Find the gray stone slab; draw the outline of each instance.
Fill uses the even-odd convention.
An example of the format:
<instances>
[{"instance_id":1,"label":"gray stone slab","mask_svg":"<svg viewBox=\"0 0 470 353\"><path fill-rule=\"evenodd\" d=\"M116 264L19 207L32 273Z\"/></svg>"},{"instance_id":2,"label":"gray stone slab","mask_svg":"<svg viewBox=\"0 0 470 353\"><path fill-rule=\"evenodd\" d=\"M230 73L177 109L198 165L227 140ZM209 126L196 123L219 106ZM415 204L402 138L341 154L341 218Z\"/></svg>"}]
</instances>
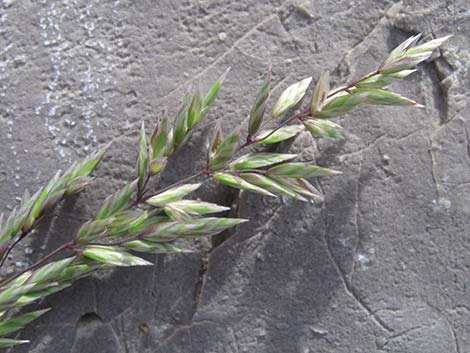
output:
<instances>
[{"instance_id":1,"label":"gray stone slab","mask_svg":"<svg viewBox=\"0 0 470 353\"><path fill-rule=\"evenodd\" d=\"M36 190L60 168L64 168L100 144L114 139L109 155L97 173L99 179L91 189L61 205L32 238L14 251L5 271L22 269L69 237L105 196L132 177L139 124L142 119L150 126L165 108L173 114L188 86L207 88L228 66L233 67L213 110L161 177L160 185L171 183L203 166L206 142L215 121L223 121L225 131L245 123L264 68L273 63L274 97L295 80L330 70L335 84L345 83L376 67L390 50L409 35L422 31L425 38L455 34L431 62L421 65L420 71L391 88L424 104L426 108L370 107L359 109L337 120L346 130L345 141L314 140L304 133L294 143L278 146L278 150L300 153L303 159L344 171L341 176L315 181L325 195L325 202L317 205L237 193L213 184L204 187L199 196L228 205L239 200L239 214L252 220L215 242L201 241L194 244L195 254L150 257L155 267L112 271L89 278L39 304L55 308L19 335L32 340L31 345L18 347L8 352L63 353L227 352L312 353L380 352L399 353L462 353L470 351L470 254L470 228L469 55L470 14L468 1L294 1L54 1L2 0L0 12L0 212L13 208L25 188Z\"/></svg>"}]
</instances>

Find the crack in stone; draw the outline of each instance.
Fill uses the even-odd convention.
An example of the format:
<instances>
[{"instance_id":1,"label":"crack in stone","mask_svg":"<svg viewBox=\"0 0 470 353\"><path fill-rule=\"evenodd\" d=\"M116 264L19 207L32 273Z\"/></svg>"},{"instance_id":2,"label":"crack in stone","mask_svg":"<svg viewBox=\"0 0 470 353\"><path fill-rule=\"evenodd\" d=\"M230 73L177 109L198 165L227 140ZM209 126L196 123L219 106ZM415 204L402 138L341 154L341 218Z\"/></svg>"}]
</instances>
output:
<instances>
[{"instance_id":1,"label":"crack in stone","mask_svg":"<svg viewBox=\"0 0 470 353\"><path fill-rule=\"evenodd\" d=\"M195 286L195 295L193 307L193 311L192 315L190 319L190 323L192 323L193 319L196 314L201 301L202 295L203 287L207 273L208 264L209 262L210 252L208 252L201 259L201 264L198 275L199 276Z\"/></svg>"},{"instance_id":2,"label":"crack in stone","mask_svg":"<svg viewBox=\"0 0 470 353\"><path fill-rule=\"evenodd\" d=\"M454 343L455 352L457 353L461 353L460 347L456 333L454 326L452 324L445 314L443 313L441 309L436 306L432 304L427 300L426 299L426 304L436 312L445 320L447 325L448 325L451 336Z\"/></svg>"},{"instance_id":3,"label":"crack in stone","mask_svg":"<svg viewBox=\"0 0 470 353\"><path fill-rule=\"evenodd\" d=\"M163 267L164 261L163 257L161 256L157 256L157 260L154 266L154 270L153 272L152 279L153 289L152 294L156 295L156 297L154 301L155 305L153 311L153 316L156 317L158 309L158 304L160 301L161 297L161 293L158 288L157 281L158 276Z\"/></svg>"},{"instance_id":4,"label":"crack in stone","mask_svg":"<svg viewBox=\"0 0 470 353\"><path fill-rule=\"evenodd\" d=\"M330 226L327 219L327 205L325 199L323 206L323 216L325 224L325 231L323 234L322 238L326 248L328 257L335 268L342 283L346 293L354 300L365 314L383 331L388 334L389 334L395 331L383 321L380 317L376 315L376 311L372 310L357 293L355 289L350 285L347 279L347 275L341 268L333 254L330 243L328 240L329 236L329 232ZM323 191L320 183L318 183L319 188L323 195Z\"/></svg>"},{"instance_id":5,"label":"crack in stone","mask_svg":"<svg viewBox=\"0 0 470 353\"><path fill-rule=\"evenodd\" d=\"M394 140L399 141L406 139L418 133L423 131L425 129L423 128L419 128L401 136L394 138Z\"/></svg>"},{"instance_id":6,"label":"crack in stone","mask_svg":"<svg viewBox=\"0 0 470 353\"><path fill-rule=\"evenodd\" d=\"M399 9L401 9L401 3L396 3L389 8L385 10L383 14L366 34L362 38L362 39L355 44L346 52L338 65L337 65L335 71L340 66L344 64L348 66L350 72L349 75L352 74L350 70L351 67L349 59L350 55L361 45L369 40L369 37L373 35L375 31L384 26L385 26L391 16L398 12Z\"/></svg>"},{"instance_id":7,"label":"crack in stone","mask_svg":"<svg viewBox=\"0 0 470 353\"><path fill-rule=\"evenodd\" d=\"M76 329L75 332L74 338L72 343L71 348L69 352L73 352L77 343L78 337L78 333Z\"/></svg>"},{"instance_id":8,"label":"crack in stone","mask_svg":"<svg viewBox=\"0 0 470 353\"><path fill-rule=\"evenodd\" d=\"M121 342L118 333L117 333L115 328L113 324L109 324L106 326L108 326L110 331L117 346L117 349L118 347L120 352L122 347ZM127 344L123 344L126 346L126 352L127 350Z\"/></svg>"},{"instance_id":9,"label":"crack in stone","mask_svg":"<svg viewBox=\"0 0 470 353\"><path fill-rule=\"evenodd\" d=\"M454 188L460 187L462 186L466 186L470 185L470 181L466 181L468 182L455 183L449 182L443 182L443 185L450 186Z\"/></svg>"},{"instance_id":10,"label":"crack in stone","mask_svg":"<svg viewBox=\"0 0 470 353\"><path fill-rule=\"evenodd\" d=\"M430 157L431 169L431 175L436 191L436 195L438 202L441 198L442 186L439 181L437 170L437 164L434 153L434 144L432 136L432 132L428 133L429 141L430 146L428 152Z\"/></svg>"},{"instance_id":11,"label":"crack in stone","mask_svg":"<svg viewBox=\"0 0 470 353\"><path fill-rule=\"evenodd\" d=\"M355 151L346 153L337 156L341 162L345 157L349 157L358 155L359 154L363 155L362 154L367 151L371 148L375 147L376 144L388 136L385 132L371 142L367 144L363 147Z\"/></svg>"},{"instance_id":12,"label":"crack in stone","mask_svg":"<svg viewBox=\"0 0 470 353\"><path fill-rule=\"evenodd\" d=\"M435 143L434 139L436 134L439 129L449 121L448 114L447 99L443 98L441 94L434 94L434 100L436 109L438 109L439 113L439 125L435 126L431 123L428 135L429 143L429 153L431 165L431 173L432 179L436 189L437 200L441 200L442 193L444 190L442 185L439 180L437 168L437 163L434 151ZM432 67L435 73L437 78L439 78L441 74L436 65L434 60ZM432 82L435 82L436 80L431 73L429 75ZM439 84L441 91L441 93L445 93L443 89L441 84Z\"/></svg>"},{"instance_id":13,"label":"crack in stone","mask_svg":"<svg viewBox=\"0 0 470 353\"><path fill-rule=\"evenodd\" d=\"M343 61L347 60L349 63L349 57L361 44L366 42L368 41L370 36L379 28L385 25L386 20L384 19L387 19L387 12L390 10L387 10L377 21L372 27L370 31L369 31L356 43L349 49L343 57L342 61ZM396 6L395 4L392 8Z\"/></svg>"},{"instance_id":14,"label":"crack in stone","mask_svg":"<svg viewBox=\"0 0 470 353\"><path fill-rule=\"evenodd\" d=\"M93 295L94 303L93 307L95 312L98 313L99 300L97 284L95 278L91 278Z\"/></svg>"},{"instance_id":15,"label":"crack in stone","mask_svg":"<svg viewBox=\"0 0 470 353\"><path fill-rule=\"evenodd\" d=\"M446 320L449 325L452 335L454 341L455 347L457 353L461 353L459 344L456 333L455 329L447 319Z\"/></svg>"},{"instance_id":16,"label":"crack in stone","mask_svg":"<svg viewBox=\"0 0 470 353\"><path fill-rule=\"evenodd\" d=\"M356 241L353 253L352 263L352 267L351 272L349 278L349 284L352 285L353 278L356 266L356 257L361 241L361 233L359 217L360 215L359 202L361 191L361 181L360 181L362 174L363 164L364 158L362 152L359 168L357 181L356 186L355 200L354 211L354 216L355 222L354 222L356 233Z\"/></svg>"},{"instance_id":17,"label":"crack in stone","mask_svg":"<svg viewBox=\"0 0 470 353\"><path fill-rule=\"evenodd\" d=\"M397 333L390 336L386 339L384 343L380 344L380 345L379 349L382 350L387 346L390 341L399 337L406 335L411 332L414 331L419 330L430 326L426 325L423 325L425 326L418 326L412 327L403 331Z\"/></svg>"},{"instance_id":18,"label":"crack in stone","mask_svg":"<svg viewBox=\"0 0 470 353\"><path fill-rule=\"evenodd\" d=\"M239 341L236 336L233 329L229 327L228 330L229 333L231 337L232 343L232 349L235 349L235 352L233 353L237 353L241 351L241 347L239 345Z\"/></svg>"},{"instance_id":19,"label":"crack in stone","mask_svg":"<svg viewBox=\"0 0 470 353\"><path fill-rule=\"evenodd\" d=\"M276 14L278 18L280 24L286 34L291 35L289 30L286 25L284 20L281 17L279 13L277 14Z\"/></svg>"},{"instance_id":20,"label":"crack in stone","mask_svg":"<svg viewBox=\"0 0 470 353\"><path fill-rule=\"evenodd\" d=\"M448 86L444 84L445 77L438 67L437 64L437 58L431 62L431 66L437 77L440 81L438 85L439 92L436 94L434 94L435 106L438 110L439 114L440 125L444 125L453 119L449 116L449 93ZM442 56L441 50L439 49L440 56Z\"/></svg>"},{"instance_id":21,"label":"crack in stone","mask_svg":"<svg viewBox=\"0 0 470 353\"><path fill-rule=\"evenodd\" d=\"M314 17L304 6L297 4L288 4L284 11L279 11L277 14L281 25L286 33L290 34L291 30L288 25L287 20L293 16L298 17L293 21L300 25L304 23L308 26L312 26L316 22L318 22L321 18L320 16Z\"/></svg>"},{"instance_id":22,"label":"crack in stone","mask_svg":"<svg viewBox=\"0 0 470 353\"><path fill-rule=\"evenodd\" d=\"M468 129L466 124L463 120L462 124L463 123L466 139L466 145L467 155L470 161L470 141Z\"/></svg>"},{"instance_id":23,"label":"crack in stone","mask_svg":"<svg viewBox=\"0 0 470 353\"><path fill-rule=\"evenodd\" d=\"M280 197L281 204L274 210L272 214L262 227L258 228L255 232L255 234L245 240L246 241L250 239L254 238L264 233L262 232L269 228L272 222L278 215L280 211L284 205L281 198Z\"/></svg>"},{"instance_id":24,"label":"crack in stone","mask_svg":"<svg viewBox=\"0 0 470 353\"><path fill-rule=\"evenodd\" d=\"M160 346L164 344L168 341L170 340L177 335L180 331L190 329L193 323L192 322L184 324L177 325L176 324L171 333L159 341L159 344Z\"/></svg>"},{"instance_id":25,"label":"crack in stone","mask_svg":"<svg viewBox=\"0 0 470 353\"><path fill-rule=\"evenodd\" d=\"M217 65L230 54L233 50L237 48L239 44L256 31L264 25L273 19L277 17L277 14L272 14L258 23L246 32L239 38L226 50L216 59L203 70L191 78L187 80L163 96L158 98L158 100L163 100L170 96L174 93L178 91L183 87L190 85L194 81L198 79L204 75Z\"/></svg>"},{"instance_id":26,"label":"crack in stone","mask_svg":"<svg viewBox=\"0 0 470 353\"><path fill-rule=\"evenodd\" d=\"M444 57L443 52L441 47L438 48L439 56L432 61L432 67L438 78L440 80L439 85L440 92L441 94L435 95L435 100L439 101L442 104L436 105L440 112L441 125L446 124L454 118L449 115L449 93L450 83L449 76L438 66L439 62L442 62L447 65L450 71L451 75L455 70L452 66L448 64ZM433 39L437 37L431 29L431 34Z\"/></svg>"},{"instance_id":27,"label":"crack in stone","mask_svg":"<svg viewBox=\"0 0 470 353\"><path fill-rule=\"evenodd\" d=\"M122 341L125 352L123 353L130 353L130 349L129 349L127 337L124 322L124 315L120 315L116 323L116 328L118 324L119 321L121 328L120 326Z\"/></svg>"}]
</instances>

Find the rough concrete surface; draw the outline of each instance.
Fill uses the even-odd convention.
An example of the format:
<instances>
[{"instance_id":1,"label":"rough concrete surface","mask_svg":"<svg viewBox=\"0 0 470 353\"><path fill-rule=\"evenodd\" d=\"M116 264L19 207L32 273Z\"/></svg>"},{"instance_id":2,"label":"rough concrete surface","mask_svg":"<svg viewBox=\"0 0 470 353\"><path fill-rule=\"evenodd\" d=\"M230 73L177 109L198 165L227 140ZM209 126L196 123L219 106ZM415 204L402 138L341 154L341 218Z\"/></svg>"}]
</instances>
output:
<instances>
[{"instance_id":1,"label":"rough concrete surface","mask_svg":"<svg viewBox=\"0 0 470 353\"><path fill-rule=\"evenodd\" d=\"M142 119L150 125L165 108L173 114L188 86L207 88L229 65L232 69L213 110L169 167L160 183L168 184L200 168L210 130L216 120L223 121L225 131L243 123L268 63L274 64L274 97L296 80L330 70L337 85L349 81L376 67L390 50L409 35L422 31L426 39L455 34L431 62L420 65L420 71L392 87L397 91L426 105L424 109L367 106L337 120L345 127L347 138L341 141L313 140L307 133L279 150L299 152L303 157L345 172L341 176L315 181L325 194L324 205L312 205L290 200L274 200L252 195L238 195L227 188L207 186L199 196L229 204L237 201L240 215L252 219L220 241L196 243L194 254L149 257L156 263L153 268L124 269L87 279L37 305L54 309L20 334L33 342L8 351L18 353L149 353L214 352L323 353L470 353L470 104L470 41L470 1L410 0L404 2L363 0L331 1L166 0L162 1L2 0L0 12L0 212L13 208L26 187L33 191L50 179L58 168L65 168L100 144L114 139L113 148L97 174L97 183L81 195L65 202L8 260L9 272L23 268L64 240L92 213L104 196L132 177L139 124Z\"/></svg>"}]
</instances>

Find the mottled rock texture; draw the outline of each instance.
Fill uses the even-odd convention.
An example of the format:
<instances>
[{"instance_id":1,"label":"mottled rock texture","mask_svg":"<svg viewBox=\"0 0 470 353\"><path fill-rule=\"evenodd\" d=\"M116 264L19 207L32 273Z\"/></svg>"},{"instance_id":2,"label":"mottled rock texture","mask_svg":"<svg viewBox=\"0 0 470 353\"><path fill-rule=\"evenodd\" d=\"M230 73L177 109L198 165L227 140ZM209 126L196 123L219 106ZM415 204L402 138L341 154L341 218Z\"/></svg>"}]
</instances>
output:
<instances>
[{"instance_id":1,"label":"mottled rock texture","mask_svg":"<svg viewBox=\"0 0 470 353\"><path fill-rule=\"evenodd\" d=\"M470 210L470 96L470 6L469 1L409 0L403 2L366 0L328 1L168 0L162 1L2 0L0 14L0 212L15 206L24 189L36 190L60 168L64 168L102 142L115 141L93 187L62 205L8 261L8 271L21 269L64 240L90 215L104 196L133 176L138 127L142 119L150 125L166 107L172 115L188 86L207 88L228 66L233 67L214 108L186 147L178 153L160 182L163 186L201 168L207 138L215 120L224 121L225 132L242 123L248 112L268 62L274 66L274 97L296 80L330 70L335 84L347 82L376 67L390 50L409 35L423 31L425 39L455 33L432 62L421 65L419 72L392 87L397 91L426 105L424 109L365 107L343 117L337 121L347 129L347 138L341 141L313 140L306 134L279 149L299 152L303 157L345 172L341 176L317 181L327 198L322 206L234 193L230 189L208 185L199 196L227 204L238 203L240 215L253 220L217 241L196 243L194 254L154 257L155 267L119 270L87 279L39 304L40 308L50 305L55 309L20 334L33 342L8 351L18 353L179 353L184 352L351 353L470 353Z\"/></svg>"}]
</instances>

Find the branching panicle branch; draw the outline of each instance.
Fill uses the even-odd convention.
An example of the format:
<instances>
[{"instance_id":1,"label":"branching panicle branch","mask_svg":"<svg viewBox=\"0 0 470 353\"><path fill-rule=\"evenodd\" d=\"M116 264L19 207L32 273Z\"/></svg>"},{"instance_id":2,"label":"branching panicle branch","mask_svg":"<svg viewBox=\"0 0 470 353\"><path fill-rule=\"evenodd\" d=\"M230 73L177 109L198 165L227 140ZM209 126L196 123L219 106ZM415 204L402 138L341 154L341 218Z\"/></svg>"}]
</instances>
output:
<instances>
[{"instance_id":1,"label":"branching panicle branch","mask_svg":"<svg viewBox=\"0 0 470 353\"><path fill-rule=\"evenodd\" d=\"M161 174L175 151L183 147L196 127L206 116L218 93L228 71L203 95L199 91L185 96L172 125L166 117L159 120L149 136L143 123L141 130L136 168L136 178L107 198L93 216L81 226L71 241L65 243L29 267L0 281L0 348L28 342L8 337L47 311L42 310L25 313L18 313L23 307L71 285L77 280L98 270L118 266L140 266L153 265L134 253L173 253L186 252L178 244L180 239L215 235L247 220L222 217L227 207L188 198L204 182L211 179L235 188L273 197L289 197L304 201L322 201L322 194L308 182L309 178L337 175L341 172L296 160L297 155L277 153L249 153L241 156L237 155L248 146L273 144L290 139L307 130L317 137L342 138L341 127L330 120L364 104L379 105L419 106L416 102L384 89L389 84L414 72L413 67L430 57L433 51L450 37L441 38L416 46L419 36L414 36L397 47L377 69L346 86L331 90L328 73L323 73L316 84L311 103L305 108L287 118L270 129L262 129L263 121L272 121L284 116L297 107L305 96L312 79L308 77L288 87L276 101L271 112L272 119L266 119L267 103L271 93L271 66L250 110L248 130L244 137L238 128L225 136L219 124L215 127L208 151L206 168L154 193L148 189L151 179ZM108 146L73 167L64 173L58 172L49 184L30 197L26 192L19 208L6 217L0 217L0 267L12 249L35 229L43 216L65 196L79 192L92 182L91 174L103 157Z\"/></svg>"}]
</instances>

